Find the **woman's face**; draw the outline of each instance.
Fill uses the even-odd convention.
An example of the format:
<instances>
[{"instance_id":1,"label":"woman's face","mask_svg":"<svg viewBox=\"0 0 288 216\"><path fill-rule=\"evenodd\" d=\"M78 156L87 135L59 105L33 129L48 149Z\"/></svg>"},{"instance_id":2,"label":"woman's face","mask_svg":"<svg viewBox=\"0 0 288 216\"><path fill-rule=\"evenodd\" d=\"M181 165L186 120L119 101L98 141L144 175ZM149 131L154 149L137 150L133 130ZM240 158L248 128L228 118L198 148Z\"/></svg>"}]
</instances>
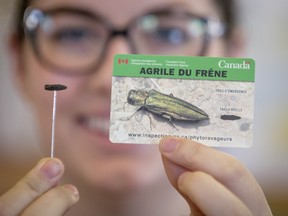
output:
<instances>
[{"instance_id":1,"label":"woman's face","mask_svg":"<svg viewBox=\"0 0 288 216\"><path fill-rule=\"evenodd\" d=\"M18 75L23 91L30 101L37 114L39 130L43 139L43 147L45 155L49 156L51 135L52 93L44 90L44 84L62 84L67 86L68 90L57 92L57 107L55 137L55 156L63 160L70 175L86 184L109 190L121 190L149 185L164 176L160 156L157 145L137 145L111 144L108 139L110 106L111 80L113 56L118 53L129 53L130 49L125 38L116 36L109 44L106 50L106 55L97 70L90 74L78 76L66 76L44 66L36 59L29 42L24 40L22 49L19 55ZM211 16L218 15L212 0L147 0L143 1L127 0L118 0L116 6L114 1L108 0L52 0L46 1L38 0L31 4L44 10L64 6L86 9L95 14L100 14L117 28L123 27L137 16L154 9L168 5L179 6L184 6L185 10L198 15ZM223 39L214 39L207 50L207 55L227 55Z\"/></svg>"}]
</instances>

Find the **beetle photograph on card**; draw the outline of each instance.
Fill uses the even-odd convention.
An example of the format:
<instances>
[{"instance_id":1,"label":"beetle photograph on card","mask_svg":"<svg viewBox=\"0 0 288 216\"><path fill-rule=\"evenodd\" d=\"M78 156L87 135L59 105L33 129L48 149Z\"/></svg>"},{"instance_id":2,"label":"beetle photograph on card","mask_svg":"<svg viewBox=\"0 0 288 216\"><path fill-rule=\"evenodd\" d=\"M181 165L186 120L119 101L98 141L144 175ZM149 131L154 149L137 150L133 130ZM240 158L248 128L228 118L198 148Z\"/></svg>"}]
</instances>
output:
<instances>
[{"instance_id":1,"label":"beetle photograph on card","mask_svg":"<svg viewBox=\"0 0 288 216\"><path fill-rule=\"evenodd\" d=\"M133 90L135 89L129 91L127 99L128 103L134 106L138 106L139 107L137 111L146 110L163 118L168 120L171 125L176 128L173 122L180 121L190 123L194 123L199 121L208 120L209 118L208 114L199 108L190 103L183 100L179 98L173 96L172 94L168 95L159 92L154 89L148 91L142 90Z\"/></svg>"}]
</instances>

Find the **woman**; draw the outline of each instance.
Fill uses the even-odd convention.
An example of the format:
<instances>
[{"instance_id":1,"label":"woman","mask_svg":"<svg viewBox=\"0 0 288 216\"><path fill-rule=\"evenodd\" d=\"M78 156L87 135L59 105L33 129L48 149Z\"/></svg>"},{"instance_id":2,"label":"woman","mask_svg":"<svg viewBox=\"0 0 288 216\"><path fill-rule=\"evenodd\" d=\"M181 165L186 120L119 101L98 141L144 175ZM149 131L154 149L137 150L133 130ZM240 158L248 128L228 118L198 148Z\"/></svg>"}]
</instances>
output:
<instances>
[{"instance_id":1,"label":"woman","mask_svg":"<svg viewBox=\"0 0 288 216\"><path fill-rule=\"evenodd\" d=\"M111 0L52 0L48 1L38 0L36 1L22 1L19 12L17 30L11 39L11 49L12 57L15 61L15 71L20 89L32 104L38 117L44 155L48 155L50 144L51 95L43 90L44 84L59 83L69 86L67 90L59 93L57 107L56 156L62 160L44 158L16 185L0 197L0 215L9 216L20 215L62 215L73 206L67 215L138 215L186 215L190 213L196 215L272 215L261 188L251 174L236 160L230 156L192 141L169 137L162 140L159 146L111 144L108 139L112 62L114 55L118 53L137 53L183 55L236 56L241 52L238 39L235 34L232 1L218 0L149 0L145 1L119 0L116 7ZM151 17L157 21L157 25L152 28L148 25ZM197 29L189 29L189 23L197 23ZM170 182L176 190L171 189ZM21 26L24 18L24 28ZM181 196L187 201L187 206Z\"/></svg>"}]
</instances>

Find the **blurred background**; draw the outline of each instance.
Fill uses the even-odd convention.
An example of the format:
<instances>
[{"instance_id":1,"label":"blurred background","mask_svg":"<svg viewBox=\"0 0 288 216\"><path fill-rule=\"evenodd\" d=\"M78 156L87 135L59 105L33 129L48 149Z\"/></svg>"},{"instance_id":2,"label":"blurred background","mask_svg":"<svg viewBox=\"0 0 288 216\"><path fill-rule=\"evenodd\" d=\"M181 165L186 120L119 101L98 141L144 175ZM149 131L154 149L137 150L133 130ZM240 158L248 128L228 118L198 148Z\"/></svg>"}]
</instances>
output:
<instances>
[{"instance_id":1,"label":"blurred background","mask_svg":"<svg viewBox=\"0 0 288 216\"><path fill-rule=\"evenodd\" d=\"M288 0L252 0L240 0L239 4L241 23L246 33L247 48L246 57L254 58L256 62L256 80L254 140L253 148L246 149L222 149L240 159L251 171L263 188L273 212L277 216L288 215L288 83L288 12ZM30 169L39 157L37 146L37 129L34 124L34 120L30 108L21 97L21 93L16 90L7 53L7 38L12 20L14 0L0 0L0 195Z\"/></svg>"}]
</instances>

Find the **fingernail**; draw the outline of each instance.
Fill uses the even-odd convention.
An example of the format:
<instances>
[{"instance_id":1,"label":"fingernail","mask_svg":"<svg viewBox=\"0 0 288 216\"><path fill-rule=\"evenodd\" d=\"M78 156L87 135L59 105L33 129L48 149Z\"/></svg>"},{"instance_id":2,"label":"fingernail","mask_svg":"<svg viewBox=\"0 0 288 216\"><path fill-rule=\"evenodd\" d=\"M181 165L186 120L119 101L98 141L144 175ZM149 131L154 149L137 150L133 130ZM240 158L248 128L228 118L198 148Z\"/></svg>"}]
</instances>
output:
<instances>
[{"instance_id":1,"label":"fingernail","mask_svg":"<svg viewBox=\"0 0 288 216\"><path fill-rule=\"evenodd\" d=\"M47 161L44 164L40 169L40 170L47 178L52 179L56 177L62 172L63 168L62 164L58 161L54 159L51 159Z\"/></svg>"},{"instance_id":2,"label":"fingernail","mask_svg":"<svg viewBox=\"0 0 288 216\"><path fill-rule=\"evenodd\" d=\"M79 193L76 187L72 186L74 185L66 184L68 185L64 185L63 187L71 192L72 192L72 193L75 198L79 198Z\"/></svg>"},{"instance_id":3,"label":"fingernail","mask_svg":"<svg viewBox=\"0 0 288 216\"><path fill-rule=\"evenodd\" d=\"M162 140L160 144L160 150L163 152L167 153L171 153L175 151L179 145L180 144L179 140L178 140L174 138L166 138Z\"/></svg>"}]
</instances>

